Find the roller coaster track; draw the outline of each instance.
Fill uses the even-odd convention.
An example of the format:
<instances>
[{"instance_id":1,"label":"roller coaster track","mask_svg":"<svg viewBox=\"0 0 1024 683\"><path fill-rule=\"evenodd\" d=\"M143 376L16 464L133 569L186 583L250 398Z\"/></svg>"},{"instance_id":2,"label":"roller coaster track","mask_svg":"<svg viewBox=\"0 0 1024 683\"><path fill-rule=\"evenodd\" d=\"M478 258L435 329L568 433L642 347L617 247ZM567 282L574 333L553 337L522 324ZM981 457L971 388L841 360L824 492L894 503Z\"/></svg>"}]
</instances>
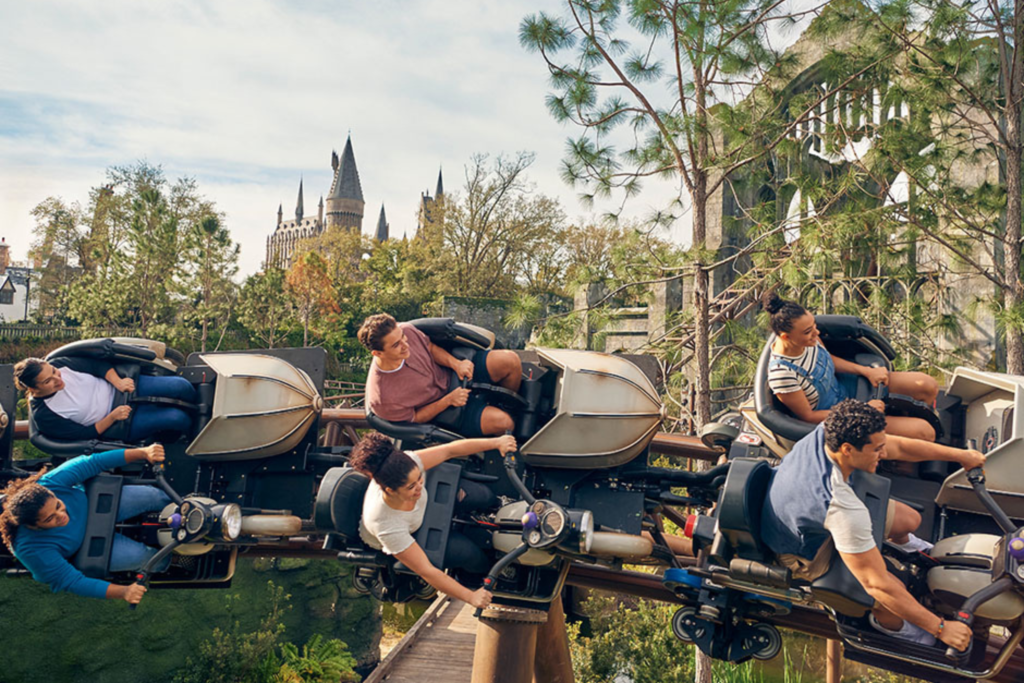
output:
<instances>
[{"instance_id":1,"label":"roller coaster track","mask_svg":"<svg viewBox=\"0 0 1024 683\"><path fill-rule=\"evenodd\" d=\"M675 593L664 587L658 575L632 571L617 570L599 566L573 563L567 578L567 584L684 606L697 604L695 600ZM795 606L790 614L773 616L765 621L779 627L821 638L836 639L835 625L824 610ZM717 460L719 453L707 448L695 437L669 433L658 433L651 445L653 452L701 460ZM946 675L911 665L857 652L847 647L846 658L898 673L912 676L936 683L965 683L971 679ZM255 547L242 550L242 557L281 556L327 559L335 558L336 552L322 549L319 543L299 541L271 548ZM999 675L988 679L996 683L1021 683L1024 679L1024 648L1017 647ZM323 423L335 422L355 428L366 428L365 413L360 409L332 409L322 412ZM994 659L1006 639L992 635L988 643L986 665ZM15 430L15 439L28 439L28 421L18 421Z\"/></svg>"}]
</instances>

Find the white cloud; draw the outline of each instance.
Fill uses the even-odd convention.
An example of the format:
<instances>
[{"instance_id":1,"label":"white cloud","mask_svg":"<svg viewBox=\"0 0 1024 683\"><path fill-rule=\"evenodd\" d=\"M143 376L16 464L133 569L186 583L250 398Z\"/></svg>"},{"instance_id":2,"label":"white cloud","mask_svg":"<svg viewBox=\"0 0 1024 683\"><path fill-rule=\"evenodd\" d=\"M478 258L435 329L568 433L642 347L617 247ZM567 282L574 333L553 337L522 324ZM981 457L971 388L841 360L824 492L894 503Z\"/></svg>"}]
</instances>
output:
<instances>
[{"instance_id":1,"label":"white cloud","mask_svg":"<svg viewBox=\"0 0 1024 683\"><path fill-rule=\"evenodd\" d=\"M31 238L30 208L52 193L85 203L89 188L103 181L104 168L144 159L163 166L169 177L195 175L202 191L226 212L233 237L242 244L242 273L257 269L280 202L291 217L300 175L305 179L306 214L315 213L318 197L329 190L331 148L341 151L350 129L366 202L364 231L372 232L383 201L394 234L412 233L421 190L433 192L438 166L443 165L447 190L461 185L463 166L474 152L512 153L523 148L538 153L531 176L541 191L561 198L569 216L585 215L573 191L558 178L565 138L578 132L555 123L546 111L547 75L541 58L518 47L518 22L543 2L408 0L290 2L266 0L219 0L215 3L121 0L87 3L70 0L35 0L5 6L0 40L0 232L22 259ZM678 193L671 184L650 182L651 192L628 203L627 214L646 217ZM674 233L689 232L684 218Z\"/></svg>"}]
</instances>

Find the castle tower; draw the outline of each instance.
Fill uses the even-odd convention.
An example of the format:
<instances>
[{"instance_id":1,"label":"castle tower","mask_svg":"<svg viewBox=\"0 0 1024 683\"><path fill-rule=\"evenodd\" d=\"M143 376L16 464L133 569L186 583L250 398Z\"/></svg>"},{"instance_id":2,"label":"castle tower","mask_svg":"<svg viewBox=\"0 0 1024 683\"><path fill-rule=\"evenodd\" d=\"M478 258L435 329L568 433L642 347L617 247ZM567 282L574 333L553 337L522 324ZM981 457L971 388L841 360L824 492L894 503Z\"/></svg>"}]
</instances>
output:
<instances>
[{"instance_id":1,"label":"castle tower","mask_svg":"<svg viewBox=\"0 0 1024 683\"><path fill-rule=\"evenodd\" d=\"M327 201L327 228L346 228L361 232L365 203L350 137L348 136L340 161L336 153L332 152L332 167L334 171L334 177Z\"/></svg>"},{"instance_id":2,"label":"castle tower","mask_svg":"<svg viewBox=\"0 0 1024 683\"><path fill-rule=\"evenodd\" d=\"M437 182L435 194L435 199L440 200L443 196L444 192L443 187L442 170L440 167Z\"/></svg>"},{"instance_id":3,"label":"castle tower","mask_svg":"<svg viewBox=\"0 0 1024 683\"><path fill-rule=\"evenodd\" d=\"M279 204L279 208L277 216L277 225L280 226L283 221L283 204Z\"/></svg>"},{"instance_id":4,"label":"castle tower","mask_svg":"<svg viewBox=\"0 0 1024 683\"><path fill-rule=\"evenodd\" d=\"M295 213L295 217L297 222L301 222L303 218L304 211L303 190L303 181L304 180L300 179L300 187L299 187L297 203Z\"/></svg>"},{"instance_id":5,"label":"castle tower","mask_svg":"<svg viewBox=\"0 0 1024 683\"><path fill-rule=\"evenodd\" d=\"M383 202L381 209L376 230L375 237L378 241L387 241L389 237L389 225L387 222Z\"/></svg>"},{"instance_id":6,"label":"castle tower","mask_svg":"<svg viewBox=\"0 0 1024 683\"><path fill-rule=\"evenodd\" d=\"M322 230L324 215L324 202L322 194L319 201L318 210L318 225L320 225Z\"/></svg>"}]
</instances>

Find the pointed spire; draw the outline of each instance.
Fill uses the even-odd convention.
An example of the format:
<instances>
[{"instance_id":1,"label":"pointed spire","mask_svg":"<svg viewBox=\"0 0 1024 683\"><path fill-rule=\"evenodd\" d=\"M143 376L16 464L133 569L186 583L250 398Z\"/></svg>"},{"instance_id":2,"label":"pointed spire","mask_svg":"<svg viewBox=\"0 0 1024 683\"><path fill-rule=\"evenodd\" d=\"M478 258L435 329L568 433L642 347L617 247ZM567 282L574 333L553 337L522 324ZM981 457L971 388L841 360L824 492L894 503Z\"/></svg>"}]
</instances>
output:
<instances>
[{"instance_id":1,"label":"pointed spire","mask_svg":"<svg viewBox=\"0 0 1024 683\"><path fill-rule=\"evenodd\" d=\"M442 170L440 167L439 170L435 195L435 199L441 199L444 192L443 187Z\"/></svg>"},{"instance_id":2,"label":"pointed spire","mask_svg":"<svg viewBox=\"0 0 1024 683\"><path fill-rule=\"evenodd\" d=\"M382 204L381 209L375 235L375 238L380 241L387 241L389 237L389 226L387 222L383 202Z\"/></svg>"},{"instance_id":3,"label":"pointed spire","mask_svg":"<svg viewBox=\"0 0 1024 683\"><path fill-rule=\"evenodd\" d=\"M323 225L324 215L324 200L321 194L318 206L318 222L322 230Z\"/></svg>"},{"instance_id":4,"label":"pointed spire","mask_svg":"<svg viewBox=\"0 0 1024 683\"><path fill-rule=\"evenodd\" d=\"M353 199L363 202L363 196L361 185L350 137L349 136L337 167L331 189L329 199Z\"/></svg>"},{"instance_id":5,"label":"pointed spire","mask_svg":"<svg viewBox=\"0 0 1024 683\"><path fill-rule=\"evenodd\" d=\"M296 220L301 221L303 217L304 212L303 189L303 181L300 177L300 185L298 195L297 204L295 212Z\"/></svg>"},{"instance_id":6,"label":"pointed spire","mask_svg":"<svg viewBox=\"0 0 1024 683\"><path fill-rule=\"evenodd\" d=\"M277 215L277 224L280 225L283 221L283 203L279 203L279 209Z\"/></svg>"}]
</instances>

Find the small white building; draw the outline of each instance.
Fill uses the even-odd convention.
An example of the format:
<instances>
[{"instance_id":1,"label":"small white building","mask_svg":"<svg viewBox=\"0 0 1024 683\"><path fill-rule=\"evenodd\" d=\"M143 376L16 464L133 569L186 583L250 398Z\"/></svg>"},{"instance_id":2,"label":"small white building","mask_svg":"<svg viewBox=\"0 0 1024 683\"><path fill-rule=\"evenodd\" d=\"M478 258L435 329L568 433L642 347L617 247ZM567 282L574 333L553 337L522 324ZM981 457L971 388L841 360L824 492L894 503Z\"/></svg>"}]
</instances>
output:
<instances>
[{"instance_id":1,"label":"small white building","mask_svg":"<svg viewBox=\"0 0 1024 683\"><path fill-rule=\"evenodd\" d=\"M4 238L0 238L0 323L8 323L26 320L35 308L29 297L31 284L33 277L33 270L28 267L11 265L9 251L9 247Z\"/></svg>"}]
</instances>

